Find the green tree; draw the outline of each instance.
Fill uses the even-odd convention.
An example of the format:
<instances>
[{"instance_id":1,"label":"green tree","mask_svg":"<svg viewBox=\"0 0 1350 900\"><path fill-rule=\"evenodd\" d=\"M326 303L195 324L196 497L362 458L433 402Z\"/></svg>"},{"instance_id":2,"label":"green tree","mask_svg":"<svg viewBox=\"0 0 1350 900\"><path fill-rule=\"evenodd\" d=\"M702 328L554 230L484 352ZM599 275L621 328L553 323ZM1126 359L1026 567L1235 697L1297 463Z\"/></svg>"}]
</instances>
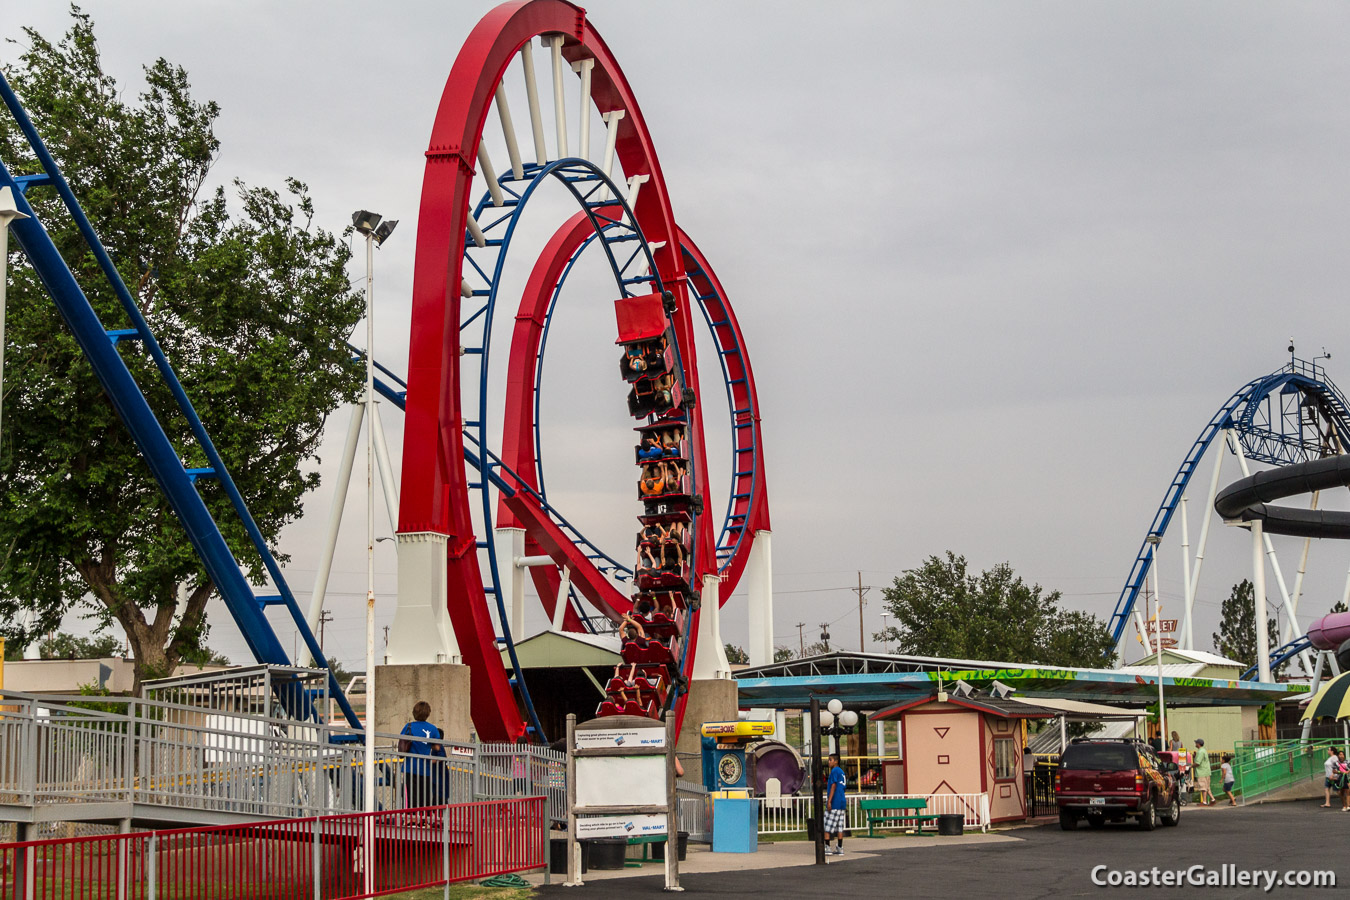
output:
<instances>
[{"instance_id":1,"label":"green tree","mask_svg":"<svg viewBox=\"0 0 1350 900\"><path fill-rule=\"evenodd\" d=\"M301 513L301 498L319 482L312 462L327 414L359 388L359 372L343 342L363 313L344 268L351 254L339 235L318 229L305 185L289 179L284 192L234 182L233 192L209 187L219 144L213 129L219 108L193 99L185 70L160 59L144 69L144 89L133 101L104 70L90 18L72 7L72 28L54 44L29 28L19 59L3 61L8 75L177 371L267 541ZM207 600L215 589L124 427L30 266L11 266L3 443L0 449L0 615L14 623L19 609L32 611L31 633L54 631L66 611L91 606L100 625L119 625L135 659L137 680L163 675L204 647ZM50 189L34 188L29 198L108 329L127 326L120 306ZM187 467L207 463L143 348L134 340L118 347ZM217 482L204 479L199 488L252 582L261 584L267 576ZM39 169L13 122L0 116L0 156L16 174ZM23 644L31 637L12 623L6 632Z\"/></svg>"},{"instance_id":2,"label":"green tree","mask_svg":"<svg viewBox=\"0 0 1350 900\"><path fill-rule=\"evenodd\" d=\"M1245 579L1232 587L1229 597L1222 602L1219 631L1212 634L1213 644L1220 655L1240 662L1249 667L1257 664L1257 646L1254 589L1250 581ZM1268 621L1268 634L1272 636L1272 640L1277 640L1277 622L1271 617ZM1276 649L1273 643L1270 649Z\"/></svg>"},{"instance_id":3,"label":"green tree","mask_svg":"<svg viewBox=\"0 0 1350 900\"><path fill-rule=\"evenodd\" d=\"M966 559L948 551L944 557L931 556L918 568L907 570L883 591L883 603L897 624L873 635L875 640L895 643L901 653L1060 666L1102 666L1110 663L1115 644L1104 622L1087 613L1061 609L1059 591L1044 592L1040 585L1027 585L1006 562L975 576L968 573Z\"/></svg>"},{"instance_id":4,"label":"green tree","mask_svg":"<svg viewBox=\"0 0 1350 900\"><path fill-rule=\"evenodd\" d=\"M794 658L794 653L790 648L782 646L776 646L774 650L774 656L773 661L776 663L788 661Z\"/></svg>"},{"instance_id":5,"label":"green tree","mask_svg":"<svg viewBox=\"0 0 1350 900\"><path fill-rule=\"evenodd\" d=\"M729 643L725 643L724 648L729 663L734 664L749 664L749 656L747 651L740 647Z\"/></svg>"}]
</instances>

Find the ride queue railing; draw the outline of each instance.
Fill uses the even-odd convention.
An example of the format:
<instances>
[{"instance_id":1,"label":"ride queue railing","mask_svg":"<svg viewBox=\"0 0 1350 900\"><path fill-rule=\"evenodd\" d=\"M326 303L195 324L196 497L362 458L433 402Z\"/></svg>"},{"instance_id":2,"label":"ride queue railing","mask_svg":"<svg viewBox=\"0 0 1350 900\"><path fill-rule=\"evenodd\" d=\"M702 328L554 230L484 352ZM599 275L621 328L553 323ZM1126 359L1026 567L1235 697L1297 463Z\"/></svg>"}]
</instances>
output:
<instances>
[{"instance_id":1,"label":"ride queue railing","mask_svg":"<svg viewBox=\"0 0 1350 900\"><path fill-rule=\"evenodd\" d=\"M411 810L301 818L221 826L0 844L0 899L5 900L81 900L98 897L121 900L173 900L264 897L276 900L351 900L542 868L547 864L545 843L548 832L547 802L543 796L442 805Z\"/></svg>"},{"instance_id":2,"label":"ride queue railing","mask_svg":"<svg viewBox=\"0 0 1350 900\"><path fill-rule=\"evenodd\" d=\"M1342 738L1310 740L1236 741L1233 763L1236 793L1244 804L1276 791L1306 783L1323 786L1324 765L1330 750L1350 750L1346 739ZM1215 759L1211 753L1211 764Z\"/></svg>"},{"instance_id":3,"label":"ride queue railing","mask_svg":"<svg viewBox=\"0 0 1350 900\"><path fill-rule=\"evenodd\" d=\"M987 793L973 794L851 794L846 797L846 827L850 830L867 829L866 817L858 803L863 799L922 799L928 802L923 815L961 815L965 827L987 831L990 825L990 808ZM790 796L783 798L759 798L759 834L788 834L807 831L807 823L811 819L813 802L811 797Z\"/></svg>"},{"instance_id":4,"label":"ride queue railing","mask_svg":"<svg viewBox=\"0 0 1350 900\"><path fill-rule=\"evenodd\" d=\"M97 705L121 708L121 713L89 708L87 697L36 697L0 689L0 803L31 806L50 803L124 802L264 817L289 818L364 811L364 755L361 732L342 727L215 711L145 699L99 698ZM399 735L377 734L374 807L380 810L525 796L547 796L552 819L565 819L565 754L543 748L446 742L444 758L398 752Z\"/></svg>"}]
</instances>

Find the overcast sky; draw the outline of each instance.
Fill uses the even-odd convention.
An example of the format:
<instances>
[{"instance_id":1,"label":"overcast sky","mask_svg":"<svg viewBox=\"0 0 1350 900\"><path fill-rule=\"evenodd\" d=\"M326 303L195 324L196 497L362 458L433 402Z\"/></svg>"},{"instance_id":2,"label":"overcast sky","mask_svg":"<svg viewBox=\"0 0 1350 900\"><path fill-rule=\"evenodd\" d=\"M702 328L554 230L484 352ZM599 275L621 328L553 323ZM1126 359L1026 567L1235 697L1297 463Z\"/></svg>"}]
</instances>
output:
<instances>
[{"instance_id":1,"label":"overcast sky","mask_svg":"<svg viewBox=\"0 0 1350 900\"><path fill-rule=\"evenodd\" d=\"M1063 591L1068 604L1108 617L1167 482L1212 412L1240 385L1285 363L1291 335L1303 356L1331 350L1333 380L1350 360L1343 315L1350 217L1349 7L1337 3L1019 2L959 3L607 2L588 4L588 14L622 64L653 133L678 219L713 262L746 332L761 397L774 535L777 643L796 647L800 621L809 644L827 621L836 644L857 648L856 572L870 586L866 631L881 627L880 586L931 554L957 551L977 570L1007 560L1027 579ZM361 206L404 221L377 261L377 356L401 372L406 360L415 222L430 126L450 67L467 32L492 3L88 2L109 71L134 92L142 65L161 55L187 68L197 97L220 102L218 179L275 185L293 175L310 184L323 226L339 230ZM544 439L551 499L615 555L630 552L636 507L622 387L614 377L611 293L598 270L580 277L550 348L546 394ZM354 490L332 587L329 649L350 665L363 657L363 490ZM1198 598L1197 646L1206 650L1228 587L1249 574L1247 534L1216 526ZM282 538L296 592L308 597L331 495L326 485ZM1350 549L1323 542L1312 547L1303 625L1340 598ZM54 38L67 24L60 4L0 1L0 36L16 38L25 23ZM724 496L729 451L706 352L703 393L716 498ZM1181 605L1179 533L1163 546L1162 590L1168 619ZM572 210L561 199L530 210L528 237L540 243ZM247 652L222 606L214 607L211 643L242 662ZM379 544L380 620L392 617L395 563L391 544ZM321 470L331 476L348 414L334 415ZM745 641L744 602L724 607L723 637ZM1301 541L1275 539L1291 582ZM1190 505L1193 543L1204 501L1202 477ZM510 276L521 284L534 253L521 248ZM402 423L389 408L383 416L397 455ZM11 65L18 49L4 45L0 64Z\"/></svg>"}]
</instances>

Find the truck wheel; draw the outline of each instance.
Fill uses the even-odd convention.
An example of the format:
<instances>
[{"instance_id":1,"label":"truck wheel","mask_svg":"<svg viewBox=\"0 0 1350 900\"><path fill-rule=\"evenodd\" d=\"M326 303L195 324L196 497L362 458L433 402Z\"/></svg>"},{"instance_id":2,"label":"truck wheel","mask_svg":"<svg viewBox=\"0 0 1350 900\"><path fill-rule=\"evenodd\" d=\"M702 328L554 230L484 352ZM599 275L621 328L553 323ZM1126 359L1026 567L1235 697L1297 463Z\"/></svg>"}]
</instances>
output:
<instances>
[{"instance_id":1,"label":"truck wheel","mask_svg":"<svg viewBox=\"0 0 1350 900\"><path fill-rule=\"evenodd\" d=\"M1073 813L1066 811L1061 811L1060 816L1060 826L1062 830L1069 831L1076 830L1077 824L1077 818Z\"/></svg>"},{"instance_id":2,"label":"truck wheel","mask_svg":"<svg viewBox=\"0 0 1350 900\"><path fill-rule=\"evenodd\" d=\"M1139 826L1141 830L1150 831L1156 829L1158 822L1158 816L1156 803L1151 799L1141 806L1139 814Z\"/></svg>"},{"instance_id":3,"label":"truck wheel","mask_svg":"<svg viewBox=\"0 0 1350 900\"><path fill-rule=\"evenodd\" d=\"M1161 819L1163 823L1168 826L1176 826L1179 822L1181 807L1179 792L1174 794L1171 804L1166 813L1162 814Z\"/></svg>"}]
</instances>

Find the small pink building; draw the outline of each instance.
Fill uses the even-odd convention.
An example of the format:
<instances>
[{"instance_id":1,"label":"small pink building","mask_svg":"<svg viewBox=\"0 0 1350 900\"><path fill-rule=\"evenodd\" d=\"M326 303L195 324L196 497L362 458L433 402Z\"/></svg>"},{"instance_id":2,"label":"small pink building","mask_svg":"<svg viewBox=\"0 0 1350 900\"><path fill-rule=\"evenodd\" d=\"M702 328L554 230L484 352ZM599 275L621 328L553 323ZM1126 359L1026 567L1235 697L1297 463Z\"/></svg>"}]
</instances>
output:
<instances>
[{"instance_id":1,"label":"small pink building","mask_svg":"<svg viewBox=\"0 0 1350 900\"><path fill-rule=\"evenodd\" d=\"M1056 712L1023 702L986 697L961 697L950 694L943 702L933 694L905 702L869 716L869 721L899 720L904 774L902 794L988 794L991 822L1025 819L1027 810L1022 763L1024 744L1021 720L1055 717Z\"/></svg>"}]
</instances>

